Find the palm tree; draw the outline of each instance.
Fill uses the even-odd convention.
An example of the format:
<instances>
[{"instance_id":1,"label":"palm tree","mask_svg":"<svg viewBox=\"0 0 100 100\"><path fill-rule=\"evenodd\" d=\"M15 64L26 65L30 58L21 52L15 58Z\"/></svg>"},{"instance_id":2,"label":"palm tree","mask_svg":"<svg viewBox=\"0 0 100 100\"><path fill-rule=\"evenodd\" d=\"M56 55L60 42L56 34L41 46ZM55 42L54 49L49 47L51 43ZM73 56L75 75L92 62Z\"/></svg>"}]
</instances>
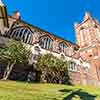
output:
<instances>
[{"instance_id":1,"label":"palm tree","mask_svg":"<svg viewBox=\"0 0 100 100\"><path fill-rule=\"evenodd\" d=\"M21 42L19 41L13 40L9 40L9 42L5 44L5 45L0 47L0 59L4 60L8 63L5 71L3 77L4 80L7 80L13 68L16 63L21 63L29 61L28 60L29 55L29 51L25 49L25 48Z\"/></svg>"}]
</instances>

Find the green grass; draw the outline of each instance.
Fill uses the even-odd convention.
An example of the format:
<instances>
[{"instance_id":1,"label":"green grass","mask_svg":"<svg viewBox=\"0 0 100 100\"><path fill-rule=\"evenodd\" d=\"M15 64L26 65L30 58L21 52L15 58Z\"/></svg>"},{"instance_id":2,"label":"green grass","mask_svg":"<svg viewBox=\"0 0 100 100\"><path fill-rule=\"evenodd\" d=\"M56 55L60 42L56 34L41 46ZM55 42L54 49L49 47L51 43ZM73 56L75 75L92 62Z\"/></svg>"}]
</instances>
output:
<instances>
[{"instance_id":1,"label":"green grass","mask_svg":"<svg viewBox=\"0 0 100 100\"><path fill-rule=\"evenodd\" d=\"M100 88L87 87L77 86L60 85L54 84L36 84L36 83L34 84L22 82L10 81L0 81L0 100L100 100Z\"/></svg>"}]
</instances>

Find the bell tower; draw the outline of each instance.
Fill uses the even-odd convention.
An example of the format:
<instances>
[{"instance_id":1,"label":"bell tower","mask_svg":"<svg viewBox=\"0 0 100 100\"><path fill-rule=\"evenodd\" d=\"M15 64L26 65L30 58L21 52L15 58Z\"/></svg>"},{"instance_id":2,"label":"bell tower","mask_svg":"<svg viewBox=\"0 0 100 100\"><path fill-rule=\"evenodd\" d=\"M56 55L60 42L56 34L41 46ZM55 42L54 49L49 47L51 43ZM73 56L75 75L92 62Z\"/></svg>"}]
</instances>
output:
<instances>
[{"instance_id":1,"label":"bell tower","mask_svg":"<svg viewBox=\"0 0 100 100\"><path fill-rule=\"evenodd\" d=\"M88 11L87 13L86 11L83 21L80 23L76 23L74 24L76 35L76 44L80 46L79 53L80 51L80 57L85 61L89 63L90 63L89 75L89 78L91 78L87 80L91 80L91 84L93 81L93 86L95 83L95 85L97 84L96 81L100 81L100 27L99 23L97 19L93 19Z\"/></svg>"},{"instance_id":2,"label":"bell tower","mask_svg":"<svg viewBox=\"0 0 100 100\"><path fill-rule=\"evenodd\" d=\"M7 12L6 7L2 2L1 0L0 1L0 34L2 34L3 36L5 28L8 28L9 27L8 20Z\"/></svg>"},{"instance_id":3,"label":"bell tower","mask_svg":"<svg viewBox=\"0 0 100 100\"><path fill-rule=\"evenodd\" d=\"M81 49L88 46L95 44L97 41L97 40L100 41L100 27L99 23L97 19L93 19L88 11L87 13L86 11L83 21L80 23L75 23L74 26L76 34L76 44L80 46Z\"/></svg>"}]
</instances>

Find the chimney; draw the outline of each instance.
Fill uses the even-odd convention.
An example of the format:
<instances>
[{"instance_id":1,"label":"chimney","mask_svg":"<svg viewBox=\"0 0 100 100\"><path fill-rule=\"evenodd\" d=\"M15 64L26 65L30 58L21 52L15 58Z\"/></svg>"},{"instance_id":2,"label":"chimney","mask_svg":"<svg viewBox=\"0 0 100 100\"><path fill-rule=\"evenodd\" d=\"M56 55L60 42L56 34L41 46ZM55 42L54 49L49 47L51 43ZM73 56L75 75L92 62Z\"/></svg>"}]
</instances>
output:
<instances>
[{"instance_id":1,"label":"chimney","mask_svg":"<svg viewBox=\"0 0 100 100\"><path fill-rule=\"evenodd\" d=\"M17 20L21 18L20 16L20 12L19 11L15 11L12 17Z\"/></svg>"}]
</instances>

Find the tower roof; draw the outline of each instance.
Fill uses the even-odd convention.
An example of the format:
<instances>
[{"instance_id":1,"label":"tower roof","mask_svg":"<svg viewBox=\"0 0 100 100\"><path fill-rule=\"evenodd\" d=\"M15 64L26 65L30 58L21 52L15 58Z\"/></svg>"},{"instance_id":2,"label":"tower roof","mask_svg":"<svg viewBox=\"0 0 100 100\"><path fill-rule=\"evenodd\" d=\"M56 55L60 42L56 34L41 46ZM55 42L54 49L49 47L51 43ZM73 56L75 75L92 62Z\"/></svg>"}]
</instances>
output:
<instances>
[{"instance_id":1,"label":"tower roof","mask_svg":"<svg viewBox=\"0 0 100 100\"><path fill-rule=\"evenodd\" d=\"M84 20L88 20L86 19L91 18L90 12L85 12Z\"/></svg>"},{"instance_id":2,"label":"tower roof","mask_svg":"<svg viewBox=\"0 0 100 100\"><path fill-rule=\"evenodd\" d=\"M0 6L4 6L4 4L3 4L2 0L0 0Z\"/></svg>"}]
</instances>

